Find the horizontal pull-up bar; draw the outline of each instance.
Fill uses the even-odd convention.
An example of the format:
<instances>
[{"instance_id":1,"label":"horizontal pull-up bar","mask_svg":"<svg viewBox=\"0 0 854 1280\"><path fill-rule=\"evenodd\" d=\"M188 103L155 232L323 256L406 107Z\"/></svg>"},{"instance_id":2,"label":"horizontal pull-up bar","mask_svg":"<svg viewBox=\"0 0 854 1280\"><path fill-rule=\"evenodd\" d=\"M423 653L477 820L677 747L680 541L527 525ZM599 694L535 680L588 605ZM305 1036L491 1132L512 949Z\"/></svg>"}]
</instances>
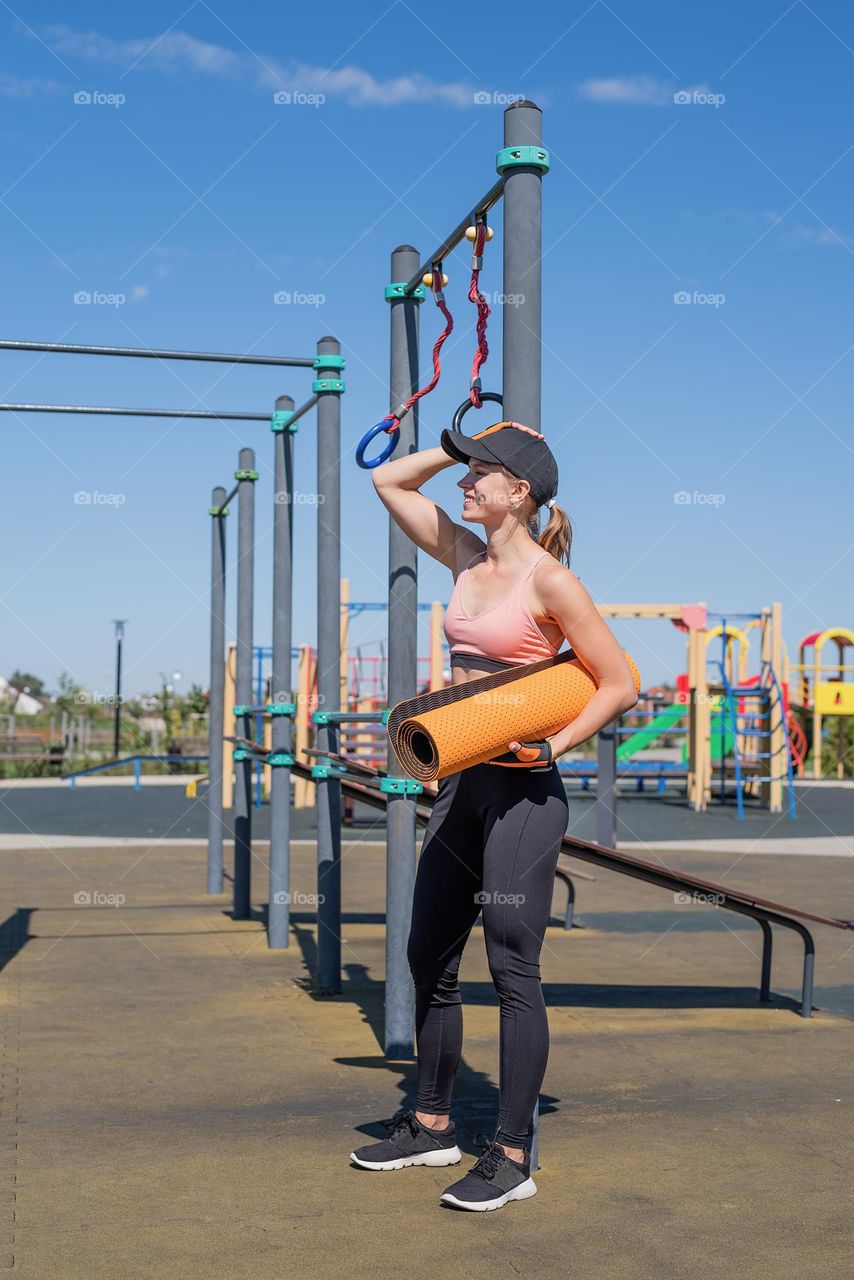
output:
<instances>
[{"instance_id":1,"label":"horizontal pull-up bar","mask_svg":"<svg viewBox=\"0 0 854 1280\"><path fill-rule=\"evenodd\" d=\"M208 410L180 410L68 405L57 405L14 403L0 403L0 411L23 412L86 414L117 416L163 417L214 420L257 421L270 422L271 414L227 411L219 412Z\"/></svg>"},{"instance_id":2,"label":"horizontal pull-up bar","mask_svg":"<svg viewBox=\"0 0 854 1280\"><path fill-rule=\"evenodd\" d=\"M186 360L208 362L314 368L316 363L314 357L268 356L245 354L231 354L170 350L37 342L10 340L0 340L0 349L28 351L57 352L71 354L77 354Z\"/></svg>"},{"instance_id":3,"label":"horizontal pull-up bar","mask_svg":"<svg viewBox=\"0 0 854 1280\"><path fill-rule=\"evenodd\" d=\"M451 251L464 239L467 228L473 225L476 218L488 212L502 197L504 190L504 179L503 175L473 208L470 214L465 217L431 257L425 260L413 277L406 284L404 294L410 294L421 283L424 273L431 270L433 264L444 260Z\"/></svg>"}]
</instances>

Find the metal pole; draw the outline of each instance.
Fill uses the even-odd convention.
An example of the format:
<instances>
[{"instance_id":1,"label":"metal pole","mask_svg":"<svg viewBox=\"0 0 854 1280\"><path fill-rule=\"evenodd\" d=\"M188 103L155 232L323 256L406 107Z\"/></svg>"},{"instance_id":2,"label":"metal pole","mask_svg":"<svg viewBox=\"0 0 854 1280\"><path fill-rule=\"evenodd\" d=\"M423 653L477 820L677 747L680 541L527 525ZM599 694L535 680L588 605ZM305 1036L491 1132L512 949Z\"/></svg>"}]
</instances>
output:
<instances>
[{"instance_id":1,"label":"metal pole","mask_svg":"<svg viewBox=\"0 0 854 1280\"><path fill-rule=\"evenodd\" d=\"M340 391L330 388L321 389L321 383L339 382L340 342L327 336L318 342L318 380L313 388L319 392L317 411L317 533L318 649L317 672L318 711L340 711L340 631L341 625L340 550ZM318 876L317 935L318 969L316 979L320 992L333 995L341 991L341 780L327 770L316 774L316 789ZM338 751L339 731L336 724L318 726L317 743L319 750ZM330 364L324 367L321 358L330 356Z\"/></svg>"},{"instance_id":2,"label":"metal pole","mask_svg":"<svg viewBox=\"0 0 854 1280\"><path fill-rule=\"evenodd\" d=\"M274 460L273 583L271 701L273 705L292 701L291 661L292 647L293 559L293 462L295 425L291 421L295 401L287 395L276 399L276 414L273 420ZM289 944L290 891L291 768L285 760L274 759L271 771L271 823L269 871L268 946L275 949L287 948ZM292 719L287 715L273 713L271 725L271 757L288 757L292 750Z\"/></svg>"},{"instance_id":3,"label":"metal pole","mask_svg":"<svg viewBox=\"0 0 854 1280\"><path fill-rule=\"evenodd\" d=\"M224 881L223 856L223 796L222 791L225 664L225 523L226 489L219 485L212 492L210 513L212 533L211 556L211 580L209 732L208 843L207 868L207 893L222 894Z\"/></svg>"},{"instance_id":4,"label":"metal pole","mask_svg":"<svg viewBox=\"0 0 854 1280\"><path fill-rule=\"evenodd\" d=\"M617 797L616 784L617 762L616 756L617 740L617 722L613 721L599 729L597 745L597 768L596 819L597 843L609 848L616 848L617 830Z\"/></svg>"},{"instance_id":5,"label":"metal pole","mask_svg":"<svg viewBox=\"0 0 854 1280\"><path fill-rule=\"evenodd\" d=\"M112 346L37 342L25 340L0 340L0 349L109 356L150 358L162 360L169 359L256 365L269 365L312 368L314 363L312 357L265 356L246 354L209 353L181 350L134 348Z\"/></svg>"},{"instance_id":6,"label":"metal pole","mask_svg":"<svg viewBox=\"0 0 854 1280\"><path fill-rule=\"evenodd\" d=\"M99 415L164 418L195 419L222 421L269 421L269 414L231 411L154 409L148 408L68 405L57 405L2 402L0 406L0 411Z\"/></svg>"},{"instance_id":7,"label":"metal pole","mask_svg":"<svg viewBox=\"0 0 854 1280\"><path fill-rule=\"evenodd\" d=\"M503 289L505 297L513 296L515 305L502 307L503 331L503 394L502 417L539 429L541 418L541 326L542 170L532 164L509 167L504 174L503 225ZM526 100L512 104L504 113L504 148L522 146L542 147L542 113L536 105ZM532 1119L531 1170L539 1169L539 1106L538 1102Z\"/></svg>"},{"instance_id":8,"label":"metal pole","mask_svg":"<svg viewBox=\"0 0 854 1280\"><path fill-rule=\"evenodd\" d=\"M416 795L389 793L387 806L385 1053L389 1059L411 1059L414 1053L415 991L406 953L416 870ZM391 517L389 521L388 707L417 693L417 546ZM390 402L392 410L410 396L418 384L419 321L418 303L412 298L391 301ZM410 278L419 264L418 251L407 244L394 250L391 256L391 280L396 283ZM417 404L402 420L396 456L404 456L418 449ZM388 773L405 778L406 772L390 748Z\"/></svg>"},{"instance_id":9,"label":"metal pole","mask_svg":"<svg viewBox=\"0 0 854 1280\"><path fill-rule=\"evenodd\" d=\"M122 648L124 632L124 625L127 620L114 620L116 647L116 661L114 723L113 752L114 758L118 758L120 751L121 725L121 694L122 672Z\"/></svg>"},{"instance_id":10,"label":"metal pole","mask_svg":"<svg viewBox=\"0 0 854 1280\"><path fill-rule=\"evenodd\" d=\"M242 448L239 455L239 470L234 474L239 483L237 591L236 668L235 694L239 707L252 706L254 537L254 484L258 476L254 468L255 456L253 449ZM253 761L247 755L237 760L234 800L234 854L233 915L235 919L251 919L251 814ZM235 720L237 736L249 739L253 737L253 714L243 711Z\"/></svg>"}]
</instances>

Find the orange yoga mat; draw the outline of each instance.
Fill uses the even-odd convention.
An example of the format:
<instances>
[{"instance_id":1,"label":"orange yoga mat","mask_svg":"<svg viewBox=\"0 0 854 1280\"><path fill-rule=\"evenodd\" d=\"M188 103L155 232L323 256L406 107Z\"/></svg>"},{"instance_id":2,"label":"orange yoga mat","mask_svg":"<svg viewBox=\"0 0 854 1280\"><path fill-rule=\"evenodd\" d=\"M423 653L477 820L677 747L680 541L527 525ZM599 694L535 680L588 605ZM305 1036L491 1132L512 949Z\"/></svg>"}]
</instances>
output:
<instances>
[{"instance_id":1,"label":"orange yoga mat","mask_svg":"<svg viewBox=\"0 0 854 1280\"><path fill-rule=\"evenodd\" d=\"M597 688L594 677L569 650L556 656L398 702L388 715L387 732L392 747L407 772L418 781L430 782L506 753L508 742L541 739L560 730L578 716ZM632 658L625 653L639 693L640 686L639 672Z\"/></svg>"}]
</instances>

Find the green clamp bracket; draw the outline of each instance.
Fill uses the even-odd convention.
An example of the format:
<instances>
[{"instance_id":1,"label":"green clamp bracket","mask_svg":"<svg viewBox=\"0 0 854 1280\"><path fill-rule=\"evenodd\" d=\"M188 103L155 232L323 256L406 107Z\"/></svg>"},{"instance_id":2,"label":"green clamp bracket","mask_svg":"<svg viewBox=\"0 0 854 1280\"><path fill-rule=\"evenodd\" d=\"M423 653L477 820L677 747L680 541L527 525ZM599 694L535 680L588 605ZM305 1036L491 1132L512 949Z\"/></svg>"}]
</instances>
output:
<instances>
[{"instance_id":1,"label":"green clamp bracket","mask_svg":"<svg viewBox=\"0 0 854 1280\"><path fill-rule=\"evenodd\" d=\"M232 758L234 762L240 762L252 758L252 753L248 750L244 748L236 748L233 752Z\"/></svg>"},{"instance_id":2,"label":"green clamp bracket","mask_svg":"<svg viewBox=\"0 0 854 1280\"><path fill-rule=\"evenodd\" d=\"M227 516L229 513L229 509L227 506L223 507L211 506L209 509L209 515L214 516Z\"/></svg>"},{"instance_id":3,"label":"green clamp bracket","mask_svg":"<svg viewBox=\"0 0 854 1280\"><path fill-rule=\"evenodd\" d=\"M380 779L380 791L384 793L403 794L419 794L423 792L423 784L413 779L407 778L385 777Z\"/></svg>"},{"instance_id":4,"label":"green clamp bracket","mask_svg":"<svg viewBox=\"0 0 854 1280\"><path fill-rule=\"evenodd\" d=\"M285 752L278 752L269 754L264 764L274 767L285 767L293 765L296 761L293 754Z\"/></svg>"},{"instance_id":5,"label":"green clamp bracket","mask_svg":"<svg viewBox=\"0 0 854 1280\"><path fill-rule=\"evenodd\" d=\"M336 369L341 370L345 368L345 360L343 356L333 354L327 355L319 355L313 361L313 368L317 370L324 369Z\"/></svg>"},{"instance_id":6,"label":"green clamp bracket","mask_svg":"<svg viewBox=\"0 0 854 1280\"><path fill-rule=\"evenodd\" d=\"M257 481L259 478L259 472L251 469L237 469L234 474L234 478L239 481Z\"/></svg>"},{"instance_id":7,"label":"green clamp bracket","mask_svg":"<svg viewBox=\"0 0 854 1280\"><path fill-rule=\"evenodd\" d=\"M537 168L543 173L549 172L550 158L549 153L544 147L528 146L507 147L498 152L496 159L496 168L498 172L503 174L507 169L518 167L530 167Z\"/></svg>"},{"instance_id":8,"label":"green clamp bracket","mask_svg":"<svg viewBox=\"0 0 854 1280\"><path fill-rule=\"evenodd\" d=\"M296 704L293 702L278 702L265 704L265 712L272 716L288 716L296 713Z\"/></svg>"},{"instance_id":9,"label":"green clamp bracket","mask_svg":"<svg viewBox=\"0 0 854 1280\"><path fill-rule=\"evenodd\" d=\"M312 393L331 392L341 395L345 390L345 383L342 379L326 378L313 380L312 385Z\"/></svg>"},{"instance_id":10,"label":"green clamp bracket","mask_svg":"<svg viewBox=\"0 0 854 1280\"><path fill-rule=\"evenodd\" d=\"M251 714L251 707L243 704L233 706L233 714L237 717L239 717Z\"/></svg>"},{"instance_id":11,"label":"green clamp bracket","mask_svg":"<svg viewBox=\"0 0 854 1280\"><path fill-rule=\"evenodd\" d=\"M386 301L391 302L401 300L411 300L420 303L424 301L426 296L425 286L422 284L417 285L411 292L407 293L406 290L407 282L398 282L390 284L385 287L384 294Z\"/></svg>"},{"instance_id":12,"label":"green clamp bracket","mask_svg":"<svg viewBox=\"0 0 854 1280\"><path fill-rule=\"evenodd\" d=\"M274 433L288 431L295 433L299 428L298 422L292 423L295 411L275 410L271 419L271 429Z\"/></svg>"},{"instance_id":13,"label":"green clamp bracket","mask_svg":"<svg viewBox=\"0 0 854 1280\"><path fill-rule=\"evenodd\" d=\"M311 775L313 778L324 779L339 776L347 772L345 768L335 765L328 764L324 765L313 765L311 768Z\"/></svg>"},{"instance_id":14,"label":"green clamp bracket","mask_svg":"<svg viewBox=\"0 0 854 1280\"><path fill-rule=\"evenodd\" d=\"M382 712L382 725L387 726L390 713L390 709L388 708Z\"/></svg>"}]
</instances>

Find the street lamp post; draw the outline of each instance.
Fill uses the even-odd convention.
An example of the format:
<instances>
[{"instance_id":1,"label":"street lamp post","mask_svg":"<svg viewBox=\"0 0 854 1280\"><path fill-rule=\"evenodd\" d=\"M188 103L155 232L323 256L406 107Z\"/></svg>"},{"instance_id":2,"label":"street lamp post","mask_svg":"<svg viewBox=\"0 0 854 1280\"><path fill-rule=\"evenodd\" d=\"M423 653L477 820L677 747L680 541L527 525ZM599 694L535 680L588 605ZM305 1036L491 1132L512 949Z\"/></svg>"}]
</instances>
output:
<instances>
[{"instance_id":1,"label":"street lamp post","mask_svg":"<svg viewBox=\"0 0 854 1280\"><path fill-rule=\"evenodd\" d=\"M120 750L121 710L122 648L126 619L114 620L116 647L116 670L114 720L114 758L118 758Z\"/></svg>"}]
</instances>

